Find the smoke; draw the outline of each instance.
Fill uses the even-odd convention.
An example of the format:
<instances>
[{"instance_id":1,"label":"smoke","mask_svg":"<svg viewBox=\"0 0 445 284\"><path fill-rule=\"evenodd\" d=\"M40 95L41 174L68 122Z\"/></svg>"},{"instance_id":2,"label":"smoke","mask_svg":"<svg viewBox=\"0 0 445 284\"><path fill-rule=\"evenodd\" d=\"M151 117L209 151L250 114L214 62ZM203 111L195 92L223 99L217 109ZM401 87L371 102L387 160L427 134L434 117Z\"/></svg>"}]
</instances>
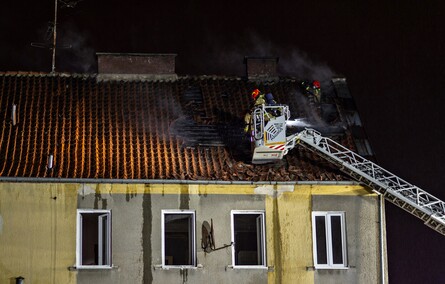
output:
<instances>
[{"instance_id":1,"label":"smoke","mask_svg":"<svg viewBox=\"0 0 445 284\"><path fill-rule=\"evenodd\" d=\"M322 82L330 79L335 76L335 72L327 65L323 63L313 61L306 53L297 49L294 49L289 52L283 51L283 55L280 59L278 67L280 72L287 75L291 75L309 80L317 80Z\"/></svg>"},{"instance_id":2,"label":"smoke","mask_svg":"<svg viewBox=\"0 0 445 284\"><path fill-rule=\"evenodd\" d=\"M281 46L255 33L249 33L240 41L233 43L224 42L224 38L215 38L215 35L207 39L207 48L203 57L208 57L208 60L201 60L192 64L199 70L203 70L203 73L223 74L224 75L230 74L245 75L245 67L242 63L245 56L268 57L279 57L278 68L278 72L280 75L296 77L303 80L313 80L324 81L329 80L335 76L335 72L325 63L315 61L305 52L294 46Z\"/></svg>"},{"instance_id":3,"label":"smoke","mask_svg":"<svg viewBox=\"0 0 445 284\"><path fill-rule=\"evenodd\" d=\"M286 125L292 127L311 127L312 125L308 120L307 118L297 118L293 120L290 120L286 121Z\"/></svg>"},{"instance_id":4,"label":"smoke","mask_svg":"<svg viewBox=\"0 0 445 284\"><path fill-rule=\"evenodd\" d=\"M214 35L207 41L211 43L207 54L209 61L201 61L201 68L211 72L224 75L231 74L235 74L241 76L245 75L245 65L242 63L245 56L262 57L275 57L279 58L277 71L280 76L288 76L307 81L318 80L321 84L321 89L324 94L333 93L331 79L336 76L336 72L327 64L313 59L305 52L294 46L287 46L279 45L274 42L255 33L250 33L241 40L235 43L228 43L223 41L223 39L215 39ZM307 96L302 93L302 90L297 89L288 95L288 100L295 100L298 109L293 111L293 121L290 121L288 126L296 130L308 127L323 131L324 134L335 133L344 131L344 126L338 120L325 119L330 110L326 110L326 105L322 106L310 102ZM213 62L209 66L208 62Z\"/></svg>"},{"instance_id":5,"label":"smoke","mask_svg":"<svg viewBox=\"0 0 445 284\"><path fill-rule=\"evenodd\" d=\"M57 53L58 63L56 60L56 69L60 71L69 70L70 72L87 73L95 72L96 66L95 50L89 45L89 38L86 33L80 31L77 27L69 23L62 27L58 33L58 46Z\"/></svg>"}]
</instances>

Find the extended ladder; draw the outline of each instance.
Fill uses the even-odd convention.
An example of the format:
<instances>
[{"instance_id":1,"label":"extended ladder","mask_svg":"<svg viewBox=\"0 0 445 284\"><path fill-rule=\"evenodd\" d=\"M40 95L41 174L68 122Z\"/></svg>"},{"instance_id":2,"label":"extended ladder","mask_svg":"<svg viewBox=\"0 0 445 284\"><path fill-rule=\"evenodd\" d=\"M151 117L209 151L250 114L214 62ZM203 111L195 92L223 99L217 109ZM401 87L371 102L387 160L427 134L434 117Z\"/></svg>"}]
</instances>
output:
<instances>
[{"instance_id":1,"label":"extended ladder","mask_svg":"<svg viewBox=\"0 0 445 284\"><path fill-rule=\"evenodd\" d=\"M295 140L304 147L336 165L344 172L356 180L367 185L376 192L383 195L387 200L407 211L419 218L428 226L445 236L445 202L439 199L416 186L409 183L374 163L362 157L336 142L328 138L324 137L318 132L312 129L307 129L295 135L287 138L291 139L287 142L293 144Z\"/></svg>"}]
</instances>

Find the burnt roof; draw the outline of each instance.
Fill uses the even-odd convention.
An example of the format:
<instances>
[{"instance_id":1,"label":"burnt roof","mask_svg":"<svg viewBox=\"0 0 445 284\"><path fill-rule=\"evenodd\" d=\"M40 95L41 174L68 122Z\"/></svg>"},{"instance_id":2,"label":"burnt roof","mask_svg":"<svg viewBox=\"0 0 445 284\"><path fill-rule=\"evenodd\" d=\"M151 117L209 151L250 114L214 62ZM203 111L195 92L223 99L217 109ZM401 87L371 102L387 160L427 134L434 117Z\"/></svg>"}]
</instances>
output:
<instances>
[{"instance_id":1,"label":"burnt roof","mask_svg":"<svg viewBox=\"0 0 445 284\"><path fill-rule=\"evenodd\" d=\"M0 177L96 178L107 179L169 179L192 180L255 181L329 181L350 180L337 169L302 148L293 149L280 163L261 165L250 165L250 146L243 133L244 116L251 106L249 93L256 87L273 94L277 102L288 104L293 115L308 115L307 105L296 99L299 81L293 78L281 78L277 81L260 83L236 77L196 76L183 76L173 80L102 80L99 75L14 73L0 73L0 115L3 124L0 136ZM336 139L349 148L353 147L351 134L347 130L341 135L337 135ZM12 105L16 105L16 124L12 124ZM48 168L48 156L53 155L53 168Z\"/></svg>"}]
</instances>

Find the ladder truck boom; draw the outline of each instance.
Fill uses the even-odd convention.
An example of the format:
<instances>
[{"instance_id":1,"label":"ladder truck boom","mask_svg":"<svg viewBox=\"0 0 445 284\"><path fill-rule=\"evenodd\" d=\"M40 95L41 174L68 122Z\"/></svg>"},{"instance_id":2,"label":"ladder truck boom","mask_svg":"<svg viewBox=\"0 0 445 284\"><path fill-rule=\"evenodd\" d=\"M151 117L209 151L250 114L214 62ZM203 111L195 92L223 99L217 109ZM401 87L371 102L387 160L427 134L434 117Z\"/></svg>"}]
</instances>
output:
<instances>
[{"instance_id":1,"label":"ladder truck boom","mask_svg":"<svg viewBox=\"0 0 445 284\"><path fill-rule=\"evenodd\" d=\"M445 236L445 202L439 199L418 187L408 182L350 150L329 138L323 137L320 133L313 129L305 129L297 134L289 137L290 140L296 141L296 143L313 152L330 162L336 165L339 169L359 182L365 184L381 195L387 200L422 220L425 224Z\"/></svg>"},{"instance_id":2,"label":"ladder truck boom","mask_svg":"<svg viewBox=\"0 0 445 284\"><path fill-rule=\"evenodd\" d=\"M308 128L290 136L286 136L286 125L290 115L287 105L266 106L262 105L254 108L252 114L251 138L253 151L252 164L261 164L281 160L290 150L299 145L315 153L335 165L342 171L357 181L366 185L389 201L420 219L428 226L445 236L445 202L401 178L359 155L331 139L323 136L316 130Z\"/></svg>"}]
</instances>

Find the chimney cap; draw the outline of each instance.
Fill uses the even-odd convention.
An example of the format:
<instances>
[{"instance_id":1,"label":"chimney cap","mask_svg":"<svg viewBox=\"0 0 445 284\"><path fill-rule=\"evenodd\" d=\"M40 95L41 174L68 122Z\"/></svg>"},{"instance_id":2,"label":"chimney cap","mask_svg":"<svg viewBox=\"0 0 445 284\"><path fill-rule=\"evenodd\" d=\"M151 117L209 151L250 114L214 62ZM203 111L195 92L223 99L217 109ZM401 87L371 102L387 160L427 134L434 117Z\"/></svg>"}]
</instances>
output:
<instances>
[{"instance_id":1,"label":"chimney cap","mask_svg":"<svg viewBox=\"0 0 445 284\"><path fill-rule=\"evenodd\" d=\"M116 57L123 56L132 56L151 57L174 56L176 57L178 55L175 53L121 53L103 52L96 52L96 55L99 56L112 56Z\"/></svg>"}]
</instances>

